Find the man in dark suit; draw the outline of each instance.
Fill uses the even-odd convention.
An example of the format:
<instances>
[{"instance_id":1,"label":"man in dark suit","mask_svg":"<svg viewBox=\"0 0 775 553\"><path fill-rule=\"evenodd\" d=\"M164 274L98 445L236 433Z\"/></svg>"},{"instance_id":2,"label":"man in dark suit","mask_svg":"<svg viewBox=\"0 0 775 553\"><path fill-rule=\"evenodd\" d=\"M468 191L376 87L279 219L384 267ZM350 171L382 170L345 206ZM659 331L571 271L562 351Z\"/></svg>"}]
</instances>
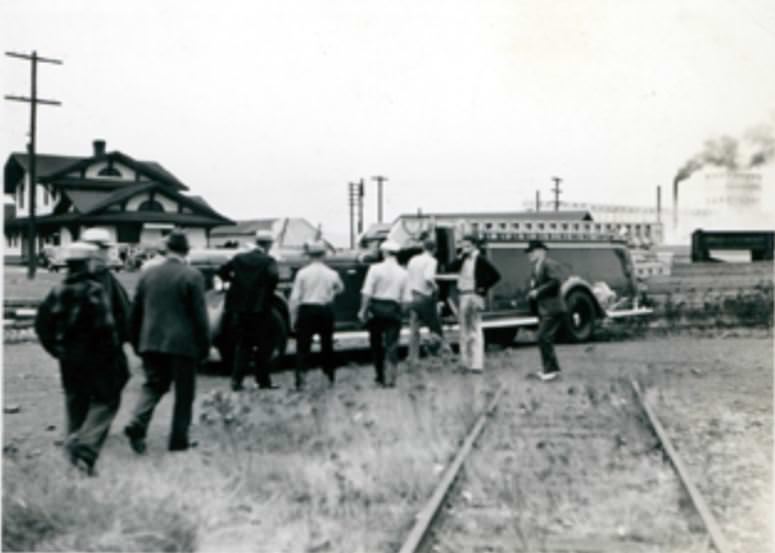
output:
<instances>
[{"instance_id":1,"label":"man in dark suit","mask_svg":"<svg viewBox=\"0 0 775 553\"><path fill-rule=\"evenodd\" d=\"M536 375L543 381L555 380L559 375L560 371L554 348L554 339L557 332L564 320L566 308L561 295L562 273L561 265L547 256L547 247L541 240L531 240L526 251L533 265L530 287L528 298L537 313L539 320L537 339L541 355L543 370Z\"/></svg>"},{"instance_id":2,"label":"man in dark suit","mask_svg":"<svg viewBox=\"0 0 775 553\"><path fill-rule=\"evenodd\" d=\"M468 233L461 239L461 256L451 264L450 270L458 273L457 287L459 296L458 311L460 334L460 355L463 366L472 373L483 373L484 359L484 338L481 323L481 313L485 308L485 299L490 288L500 280L500 275L496 268L485 257L479 253L477 236Z\"/></svg>"},{"instance_id":3,"label":"man in dark suit","mask_svg":"<svg viewBox=\"0 0 775 553\"><path fill-rule=\"evenodd\" d=\"M274 388L271 382L272 330L272 298L279 279L277 263L268 253L272 245L273 237L270 231L260 229L256 234L254 249L238 254L219 269L218 276L225 282L230 283L225 300L224 315L231 326L235 340L235 347L232 376L232 389L237 392L243 388L242 383L252 357L255 363L254 374L259 388L266 389ZM258 354L253 356L256 348Z\"/></svg>"},{"instance_id":4,"label":"man in dark suit","mask_svg":"<svg viewBox=\"0 0 775 553\"><path fill-rule=\"evenodd\" d=\"M192 417L196 372L201 361L207 357L210 347L209 326L204 291L204 279L200 272L188 266L185 261L189 246L186 234L176 230L166 238L167 256L163 263L148 270L140 277L130 318L130 339L136 353L142 357L146 380L143 386L131 420L124 431L134 451L142 454L145 450L145 436L155 407L174 382L175 388L175 401L169 445L169 451L187 450L190 445L188 432Z\"/></svg>"}]
</instances>

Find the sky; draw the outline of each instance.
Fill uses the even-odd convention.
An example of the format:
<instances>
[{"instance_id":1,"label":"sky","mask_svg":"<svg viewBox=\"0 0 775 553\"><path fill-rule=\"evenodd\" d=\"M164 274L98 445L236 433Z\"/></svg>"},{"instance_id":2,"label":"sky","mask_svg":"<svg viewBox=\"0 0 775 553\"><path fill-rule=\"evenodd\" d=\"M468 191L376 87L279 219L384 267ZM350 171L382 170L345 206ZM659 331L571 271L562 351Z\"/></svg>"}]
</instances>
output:
<instances>
[{"instance_id":1,"label":"sky","mask_svg":"<svg viewBox=\"0 0 775 553\"><path fill-rule=\"evenodd\" d=\"M563 200L654 206L658 184L667 198L675 172L710 139L723 135L740 137L751 127L775 123L775 4L770 0L613 1L477 0L325 0L206 2L188 0L80 1L3 0L0 6L0 44L4 51L30 52L64 60L61 66L40 64L38 96L62 101L62 107L41 106L38 111L38 152L89 156L94 138L137 159L159 161L220 212L233 219L298 215L323 226L326 235L342 246L349 237L347 182L366 179L365 223L376 221L377 187L371 176L386 175L384 209L386 221L404 212L520 210L538 191L548 201L554 175L562 178ZM5 154L24 150L29 121L28 105L3 101L0 129ZM29 94L29 65L4 56L0 63L2 94ZM765 182L775 187L775 173L765 166Z\"/></svg>"}]
</instances>

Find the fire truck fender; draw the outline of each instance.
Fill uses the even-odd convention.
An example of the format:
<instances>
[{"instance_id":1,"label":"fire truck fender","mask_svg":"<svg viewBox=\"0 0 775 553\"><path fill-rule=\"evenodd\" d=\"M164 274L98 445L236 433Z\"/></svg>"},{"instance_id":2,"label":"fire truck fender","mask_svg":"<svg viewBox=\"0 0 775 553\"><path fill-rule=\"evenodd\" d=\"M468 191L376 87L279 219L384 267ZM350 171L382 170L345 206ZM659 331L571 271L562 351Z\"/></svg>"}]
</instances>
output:
<instances>
[{"instance_id":1,"label":"fire truck fender","mask_svg":"<svg viewBox=\"0 0 775 553\"><path fill-rule=\"evenodd\" d=\"M607 314L599 303L594 293L591 285L585 280L577 276L571 276L561 285L561 293L564 300L567 300L572 293L583 293L589 297L595 309L595 313L597 317L602 318Z\"/></svg>"}]
</instances>

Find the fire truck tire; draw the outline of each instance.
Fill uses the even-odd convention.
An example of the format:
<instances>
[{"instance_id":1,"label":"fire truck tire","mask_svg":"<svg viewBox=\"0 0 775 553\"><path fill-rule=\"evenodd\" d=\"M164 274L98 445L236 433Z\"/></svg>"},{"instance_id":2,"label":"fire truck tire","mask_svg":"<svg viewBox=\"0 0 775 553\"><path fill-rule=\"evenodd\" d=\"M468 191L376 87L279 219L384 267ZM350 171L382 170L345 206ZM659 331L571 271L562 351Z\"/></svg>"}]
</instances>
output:
<instances>
[{"instance_id":1,"label":"fire truck tire","mask_svg":"<svg viewBox=\"0 0 775 553\"><path fill-rule=\"evenodd\" d=\"M563 338L567 341L573 343L580 343L588 341L592 336L595 324L596 312L594 301L587 292L580 290L574 290L569 293L565 300L567 308L566 322L563 331Z\"/></svg>"},{"instance_id":2,"label":"fire truck tire","mask_svg":"<svg viewBox=\"0 0 775 553\"><path fill-rule=\"evenodd\" d=\"M503 328L485 329L484 333L485 343L488 344L495 344L503 347L507 347L513 345L518 329L516 328Z\"/></svg>"}]
</instances>

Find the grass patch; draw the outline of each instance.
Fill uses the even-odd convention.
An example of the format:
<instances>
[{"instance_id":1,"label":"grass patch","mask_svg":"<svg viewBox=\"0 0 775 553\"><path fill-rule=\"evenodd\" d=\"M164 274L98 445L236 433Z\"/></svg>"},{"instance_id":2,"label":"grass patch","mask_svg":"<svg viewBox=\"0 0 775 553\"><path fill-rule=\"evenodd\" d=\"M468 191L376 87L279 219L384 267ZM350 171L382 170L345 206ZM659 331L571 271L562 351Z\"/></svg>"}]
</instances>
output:
<instances>
[{"instance_id":1,"label":"grass patch","mask_svg":"<svg viewBox=\"0 0 775 553\"><path fill-rule=\"evenodd\" d=\"M26 456L23 445L7 451L4 460L3 549L10 551L173 551L255 549L257 543L267 551L316 549L336 543L336 550L369 551L389 549L432 490L441 471L452 457L457 443L487 401L491 383L453 375L435 359L399 376L398 389L377 389L370 370L341 370L336 387L330 389L321 374L310 374L308 391L301 394L288 389L275 392L248 391L238 395L218 389L205 394L198 402L197 450L174 454L153 450L147 457L135 457L119 436L111 437L98 464L98 478L83 478L67 466L60 452L52 448L35 457Z\"/></svg>"}]
</instances>

